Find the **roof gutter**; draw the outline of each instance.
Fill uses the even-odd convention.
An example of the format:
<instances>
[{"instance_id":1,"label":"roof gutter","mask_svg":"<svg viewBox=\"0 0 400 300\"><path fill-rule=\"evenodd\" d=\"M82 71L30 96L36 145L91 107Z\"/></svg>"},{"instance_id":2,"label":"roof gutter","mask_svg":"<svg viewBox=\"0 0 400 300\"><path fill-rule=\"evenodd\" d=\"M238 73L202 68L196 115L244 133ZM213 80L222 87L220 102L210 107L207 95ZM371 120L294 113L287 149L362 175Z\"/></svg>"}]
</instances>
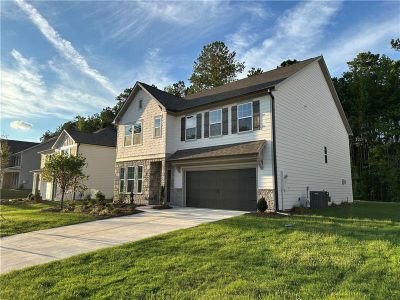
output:
<instances>
[{"instance_id":1,"label":"roof gutter","mask_svg":"<svg viewBox=\"0 0 400 300\"><path fill-rule=\"evenodd\" d=\"M273 153L273 162L274 182L274 192L275 210L277 211L279 210L278 199L278 184L277 167L276 146L276 136L275 115L275 98L273 94L272 93L273 88L269 88L267 91L269 96L271 97L271 103L272 123L272 133Z\"/></svg>"}]
</instances>

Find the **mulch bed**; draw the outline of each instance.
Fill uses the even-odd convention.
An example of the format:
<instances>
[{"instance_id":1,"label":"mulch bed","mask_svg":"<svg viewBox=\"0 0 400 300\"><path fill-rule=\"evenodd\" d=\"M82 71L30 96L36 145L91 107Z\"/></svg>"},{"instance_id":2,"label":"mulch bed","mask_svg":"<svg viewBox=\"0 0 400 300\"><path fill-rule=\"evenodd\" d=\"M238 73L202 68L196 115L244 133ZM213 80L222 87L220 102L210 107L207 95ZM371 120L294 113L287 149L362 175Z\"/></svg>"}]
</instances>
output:
<instances>
[{"instance_id":1,"label":"mulch bed","mask_svg":"<svg viewBox=\"0 0 400 300\"><path fill-rule=\"evenodd\" d=\"M153 209L157 209L161 210L166 209L172 209L172 207L167 204L162 204L164 205L155 205L151 208Z\"/></svg>"},{"instance_id":2,"label":"mulch bed","mask_svg":"<svg viewBox=\"0 0 400 300\"><path fill-rule=\"evenodd\" d=\"M244 215L248 215L256 217L267 218L282 218L287 217L287 216L280 214L279 214L275 212L249 212L251 213L247 213Z\"/></svg>"}]
</instances>

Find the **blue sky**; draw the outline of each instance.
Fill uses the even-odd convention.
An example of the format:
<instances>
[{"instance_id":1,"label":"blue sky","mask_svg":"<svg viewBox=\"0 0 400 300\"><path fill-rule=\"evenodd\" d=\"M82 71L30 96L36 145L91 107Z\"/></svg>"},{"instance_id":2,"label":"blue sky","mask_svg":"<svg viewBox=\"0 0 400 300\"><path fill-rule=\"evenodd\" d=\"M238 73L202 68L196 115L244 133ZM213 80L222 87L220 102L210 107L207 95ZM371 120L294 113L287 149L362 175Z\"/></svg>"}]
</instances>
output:
<instances>
[{"instance_id":1,"label":"blue sky","mask_svg":"<svg viewBox=\"0 0 400 300\"><path fill-rule=\"evenodd\" d=\"M115 96L138 80L157 85L159 89L178 80L187 80L191 73L193 64L203 45L216 40L223 40L230 49L237 52L238 59L245 62L247 68L260 67L266 70L274 68L282 61L288 59L303 59L323 54L332 75L337 76L347 69L346 62L362 51L370 51L387 55L393 58L399 58L399 54L390 49L389 39L400 36L400 1L376 2L343 2L337 1L291 2L214 2L210 1L180 2L62 1L40 1L29 2L18 0L1 2L1 134L13 139L37 141L46 130L53 130L67 120L71 120L77 115L88 115L115 104Z\"/></svg>"}]
</instances>

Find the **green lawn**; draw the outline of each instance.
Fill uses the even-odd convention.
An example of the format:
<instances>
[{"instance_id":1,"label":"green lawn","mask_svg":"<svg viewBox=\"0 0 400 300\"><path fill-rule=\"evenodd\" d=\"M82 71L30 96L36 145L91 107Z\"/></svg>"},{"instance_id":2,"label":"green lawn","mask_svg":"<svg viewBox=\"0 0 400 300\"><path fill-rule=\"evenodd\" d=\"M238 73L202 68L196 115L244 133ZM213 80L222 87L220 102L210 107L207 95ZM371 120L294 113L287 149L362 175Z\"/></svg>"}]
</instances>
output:
<instances>
[{"instance_id":1,"label":"green lawn","mask_svg":"<svg viewBox=\"0 0 400 300\"><path fill-rule=\"evenodd\" d=\"M22 198L26 198L31 192L31 190L29 189L0 189L0 199L11 199Z\"/></svg>"},{"instance_id":2,"label":"green lawn","mask_svg":"<svg viewBox=\"0 0 400 300\"><path fill-rule=\"evenodd\" d=\"M0 236L7 236L20 233L56 227L90 221L97 219L93 216L75 213L65 213L41 212L41 209L51 207L54 205L51 201L46 203L42 203L6 205L0 205L0 213L2 217L0 219Z\"/></svg>"},{"instance_id":3,"label":"green lawn","mask_svg":"<svg viewBox=\"0 0 400 300\"><path fill-rule=\"evenodd\" d=\"M314 212L310 215L281 218L262 218L246 215L171 233L114 248L110 248L7 274L0 277L0 299L41 299L46 298L79 299L83 298L100 299L133 299L137 298L170 299L230 299L234 298L247 299L259 298L278 299L400 299L400 204L358 202L354 204ZM294 227L285 227L289 222Z\"/></svg>"}]
</instances>

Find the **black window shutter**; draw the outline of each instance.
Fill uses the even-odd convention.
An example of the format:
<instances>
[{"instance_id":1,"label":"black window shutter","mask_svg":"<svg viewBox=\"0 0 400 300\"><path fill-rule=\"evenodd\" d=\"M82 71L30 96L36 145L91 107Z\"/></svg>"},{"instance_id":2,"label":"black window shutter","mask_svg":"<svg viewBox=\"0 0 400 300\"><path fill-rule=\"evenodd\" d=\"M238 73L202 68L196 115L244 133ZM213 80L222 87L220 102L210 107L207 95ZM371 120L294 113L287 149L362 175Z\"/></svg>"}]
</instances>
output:
<instances>
[{"instance_id":1,"label":"black window shutter","mask_svg":"<svg viewBox=\"0 0 400 300\"><path fill-rule=\"evenodd\" d=\"M209 112L205 112L204 117L204 138L208 138L209 136Z\"/></svg>"},{"instance_id":2,"label":"black window shutter","mask_svg":"<svg viewBox=\"0 0 400 300\"><path fill-rule=\"evenodd\" d=\"M197 130L196 134L196 138L199 139L202 137L202 114L200 113L201 114L197 114L196 119L196 126Z\"/></svg>"},{"instance_id":3,"label":"black window shutter","mask_svg":"<svg viewBox=\"0 0 400 300\"><path fill-rule=\"evenodd\" d=\"M185 141L185 117L182 117L181 120L181 141Z\"/></svg>"},{"instance_id":4,"label":"black window shutter","mask_svg":"<svg viewBox=\"0 0 400 300\"><path fill-rule=\"evenodd\" d=\"M231 130L232 134L237 133L237 106L232 106L231 109Z\"/></svg>"},{"instance_id":5,"label":"black window shutter","mask_svg":"<svg viewBox=\"0 0 400 300\"><path fill-rule=\"evenodd\" d=\"M227 135L228 133L228 108L223 108L222 111L222 133L223 135Z\"/></svg>"},{"instance_id":6,"label":"black window shutter","mask_svg":"<svg viewBox=\"0 0 400 300\"><path fill-rule=\"evenodd\" d=\"M258 100L253 102L253 130L259 130L260 128L260 102Z\"/></svg>"}]
</instances>

